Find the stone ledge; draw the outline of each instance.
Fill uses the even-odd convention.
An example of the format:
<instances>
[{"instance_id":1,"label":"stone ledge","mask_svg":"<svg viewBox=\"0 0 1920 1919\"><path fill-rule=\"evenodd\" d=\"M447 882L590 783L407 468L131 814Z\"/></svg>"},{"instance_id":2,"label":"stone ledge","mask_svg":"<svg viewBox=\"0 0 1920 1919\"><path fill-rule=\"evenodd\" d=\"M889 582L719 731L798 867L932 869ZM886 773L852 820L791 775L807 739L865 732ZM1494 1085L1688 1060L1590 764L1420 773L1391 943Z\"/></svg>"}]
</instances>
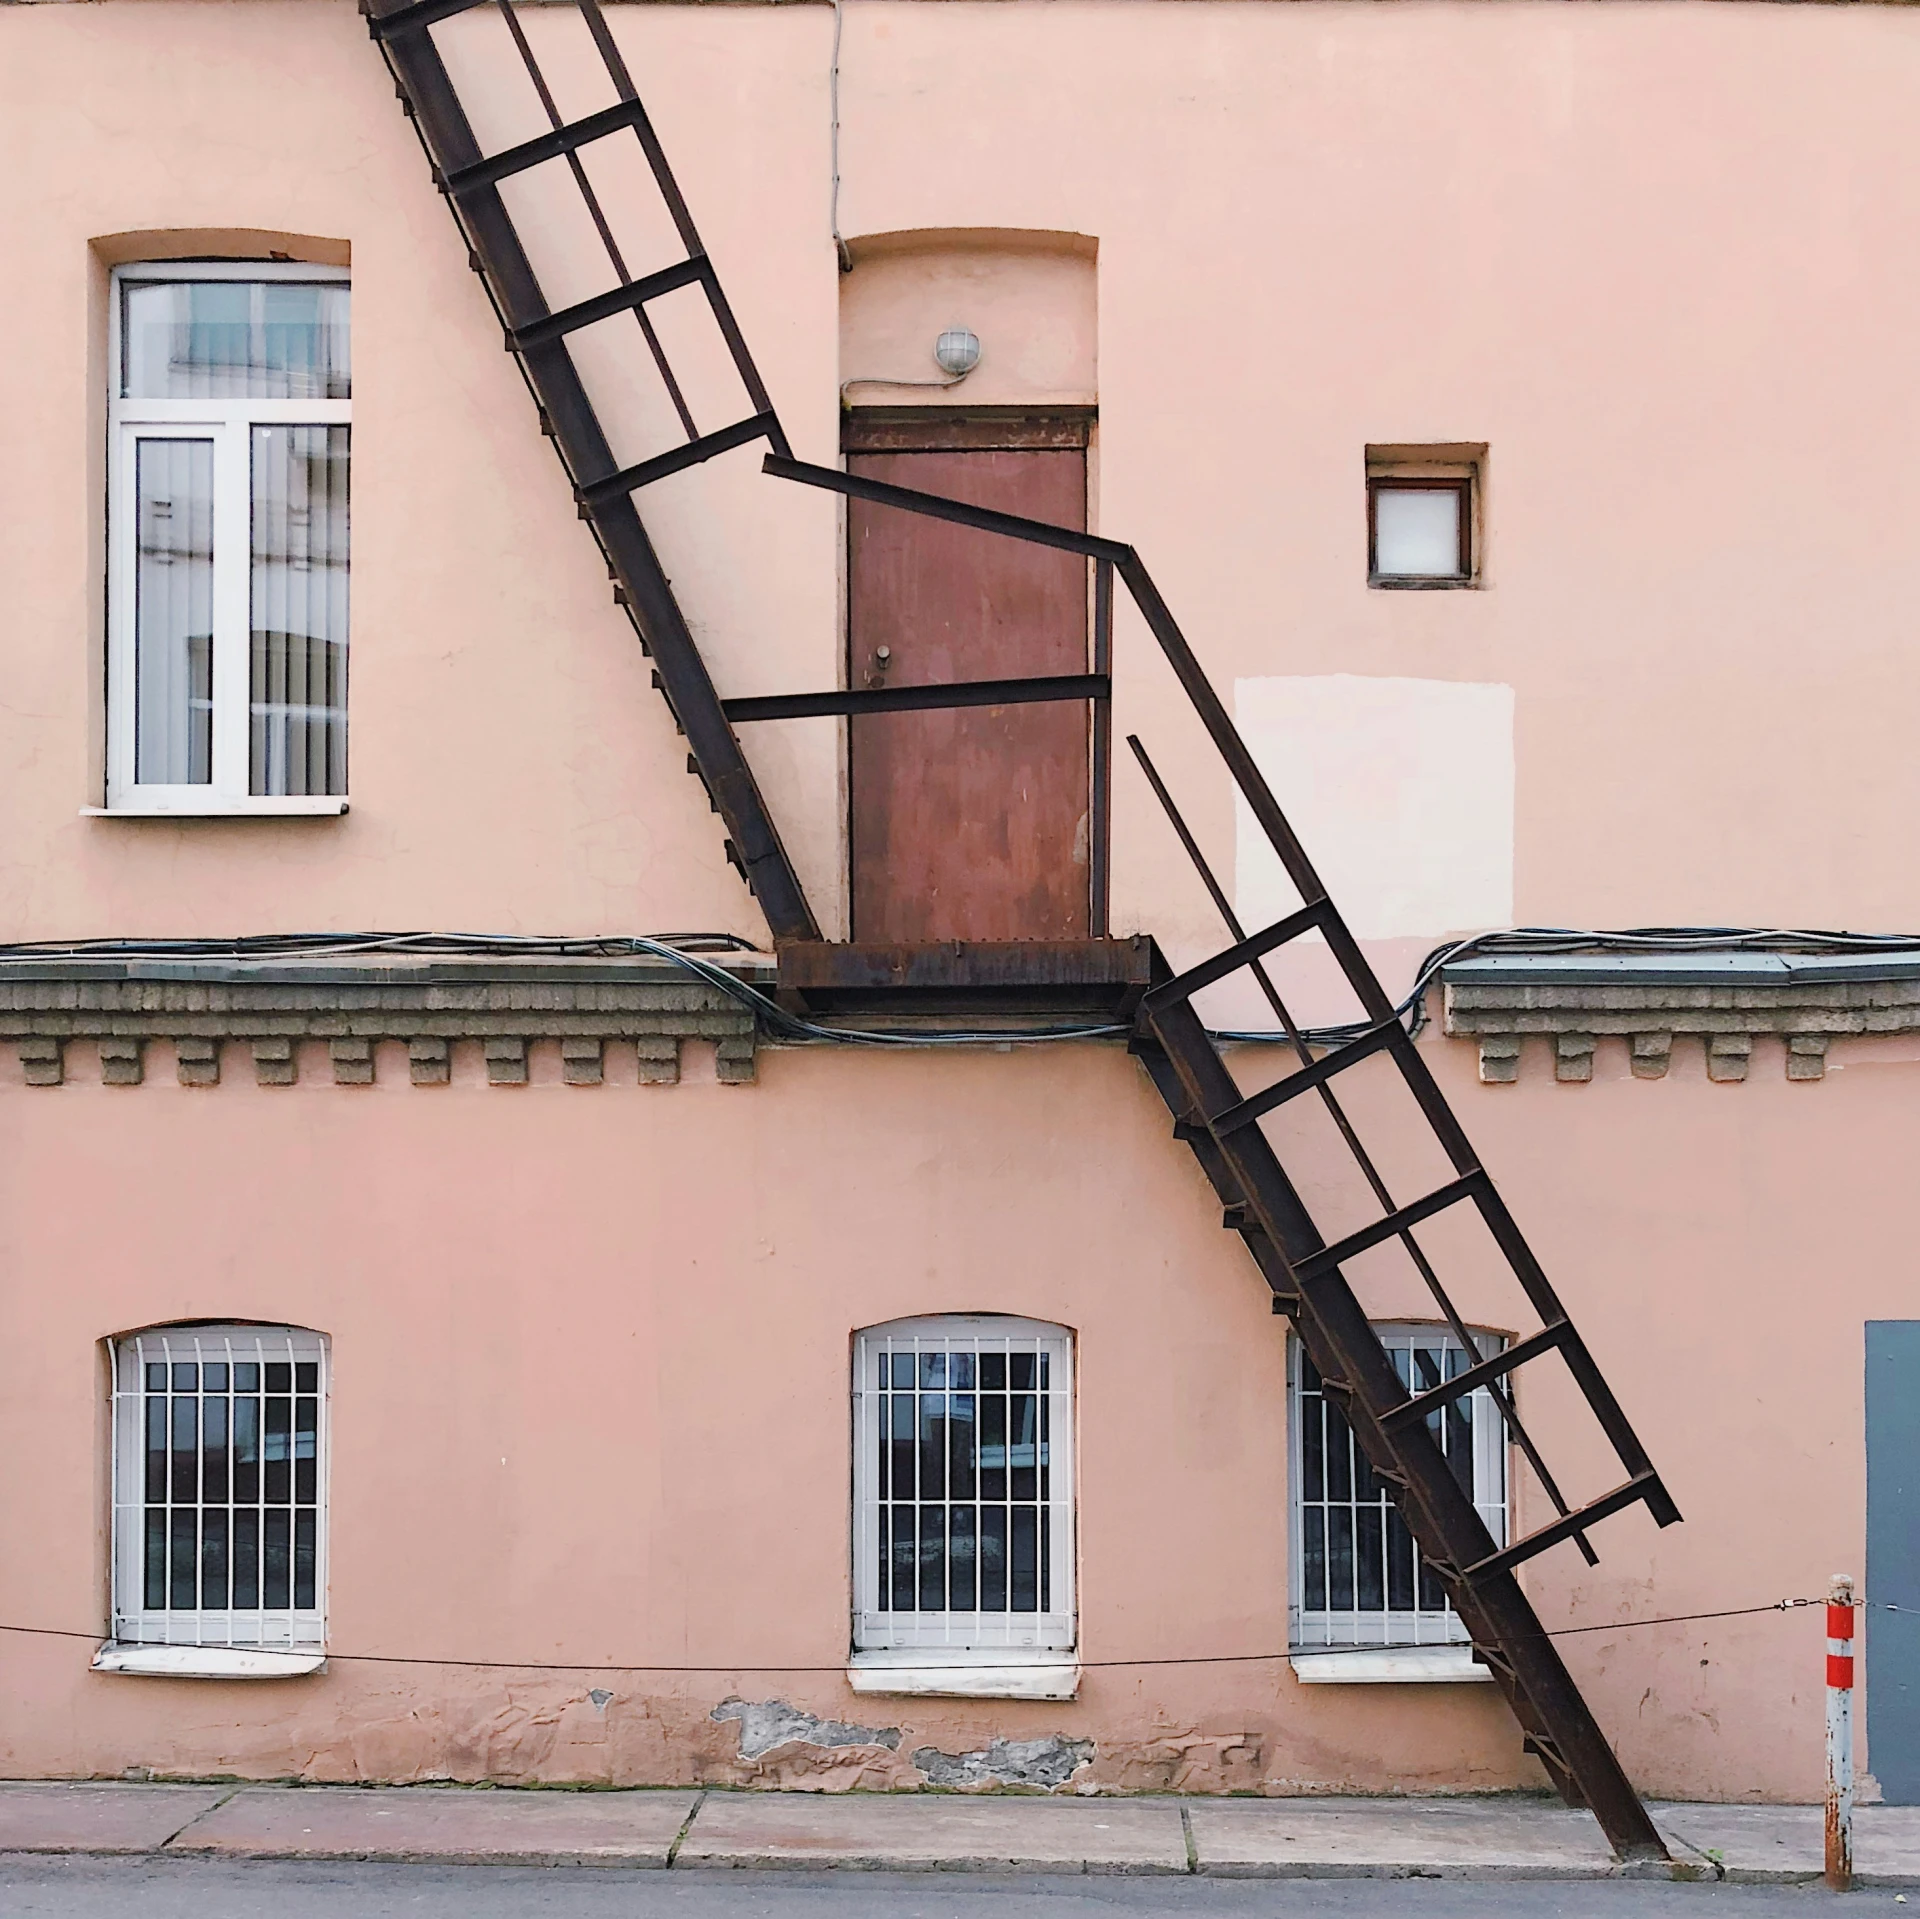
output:
<instances>
[{"instance_id":1,"label":"stone ledge","mask_svg":"<svg viewBox=\"0 0 1920 1919\"><path fill-rule=\"evenodd\" d=\"M602 1085L608 1044L633 1047L641 1085L677 1083L684 1039L713 1042L722 1084L754 1081L758 1030L750 1007L659 960L539 960L364 964L187 962L13 961L0 963L0 1040L14 1041L26 1085L57 1086L65 1080L64 1048L76 1038L97 1043L104 1084L136 1087L144 1082L148 1041L170 1041L181 1085L217 1087L227 1041L247 1045L258 1085L291 1086L299 1077L299 1041L325 1041L334 1084L373 1084L379 1040L406 1043L411 1084L449 1084L454 1040L480 1041L489 1084L528 1084L528 1047L537 1040L557 1041L566 1085ZM772 984L771 966L734 962L728 969L754 985Z\"/></svg>"},{"instance_id":2,"label":"stone ledge","mask_svg":"<svg viewBox=\"0 0 1920 1919\"><path fill-rule=\"evenodd\" d=\"M1540 979L1538 973L1572 970L1565 958L1539 961L1531 978L1526 958L1512 956L1443 969L1443 1030L1450 1036L1477 1040L1480 1076L1485 1084L1508 1084L1518 1080L1526 1037L1548 1038L1556 1080L1573 1084L1591 1081L1596 1043L1603 1037L1625 1038L1634 1078L1661 1078L1667 1072L1676 1038L1697 1039L1704 1049L1709 1080L1731 1084L1747 1079L1756 1037L1782 1039L1788 1080L1820 1080L1833 1042L1850 1037L1920 1032L1920 977L1863 978L1857 961L1848 978L1785 984L1702 984L1693 979L1662 984L1653 965L1637 966L1638 984ZM1696 957L1674 963L1676 975L1697 969Z\"/></svg>"}]
</instances>

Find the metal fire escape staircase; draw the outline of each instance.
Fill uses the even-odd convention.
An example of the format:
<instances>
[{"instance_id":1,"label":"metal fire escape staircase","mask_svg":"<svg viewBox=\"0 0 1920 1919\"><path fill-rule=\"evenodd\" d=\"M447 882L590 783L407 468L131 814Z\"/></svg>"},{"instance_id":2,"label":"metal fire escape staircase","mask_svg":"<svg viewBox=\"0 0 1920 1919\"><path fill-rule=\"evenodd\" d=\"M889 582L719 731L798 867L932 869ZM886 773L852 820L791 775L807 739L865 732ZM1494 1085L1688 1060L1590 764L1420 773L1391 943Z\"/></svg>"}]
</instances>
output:
<instances>
[{"instance_id":1,"label":"metal fire escape staircase","mask_svg":"<svg viewBox=\"0 0 1920 1919\"><path fill-rule=\"evenodd\" d=\"M1304 903L1294 913L1247 937L1143 747L1129 743L1228 926L1233 943L1211 960L1151 986L1137 1006L1132 1044L1285 1315L1446 1593L1535 1752L1569 1803L1589 1805L1622 1858L1665 1858L1663 1843L1515 1576L1526 1560L1567 1541L1593 1562L1590 1528L1636 1503L1664 1526L1680 1515L1135 552L1125 544L797 462L597 0L534 7L544 34L559 15L591 40L611 103L568 120L511 0L361 0L369 23L536 404L675 719L728 835L728 849L781 946L822 937L733 728L750 721L1036 701L1089 702L1092 713L1094 923L1104 926L1113 585L1123 584ZM1093 568L1093 672L1088 675L721 700L634 504L636 493L667 476L759 439L769 475L1081 556ZM1476 1218L1539 1324L1453 1376L1403 1380L1370 1324L1348 1269L1381 1248L1400 1248L1469 1355L1482 1350L1414 1229ZM556 163L565 168L608 255L607 290L556 309L548 301L502 190L517 177ZM1450 1409L1486 1391L1557 1516L1511 1543L1497 1542L1436 1436ZM618 462L571 345L578 334L631 315L637 363L663 381L685 441L630 465ZM1600 1496L1571 1505L1514 1406L1512 1374L1556 1355L1625 1475ZM452 22L497 32L541 104L548 130L497 151L482 151L435 32ZM1411 1199L1396 1198L1339 1097L1342 1075L1384 1061L1417 1109L1452 1176ZM1378 1209L1371 1222L1328 1239L1284 1167L1265 1123L1310 1098L1339 1134ZM631 274L586 158L599 142L636 140L684 254L660 270ZM649 308L697 287L746 398L740 417L701 427L676 376ZM1244 1089L1195 1008L1196 996L1243 972L1257 985L1292 1041L1295 1070L1256 1090ZM1267 967L1285 945L1317 934L1364 1012L1355 1037L1322 1051L1305 1039Z\"/></svg>"}]
</instances>

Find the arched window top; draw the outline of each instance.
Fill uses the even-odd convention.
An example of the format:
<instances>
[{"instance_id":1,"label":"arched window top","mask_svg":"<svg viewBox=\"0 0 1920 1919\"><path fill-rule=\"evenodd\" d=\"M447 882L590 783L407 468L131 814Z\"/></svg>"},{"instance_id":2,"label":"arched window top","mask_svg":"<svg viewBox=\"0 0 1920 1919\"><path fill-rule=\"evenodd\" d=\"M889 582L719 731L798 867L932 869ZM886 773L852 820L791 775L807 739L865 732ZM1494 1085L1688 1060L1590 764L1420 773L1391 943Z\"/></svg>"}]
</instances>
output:
<instances>
[{"instance_id":1,"label":"arched window top","mask_svg":"<svg viewBox=\"0 0 1920 1919\"><path fill-rule=\"evenodd\" d=\"M957 1313L903 1317L863 1329L859 1335L862 1340L935 1340L1019 1339L1045 1335L1059 1336L1071 1340L1072 1330L1064 1325L1012 1315L985 1313Z\"/></svg>"}]
</instances>

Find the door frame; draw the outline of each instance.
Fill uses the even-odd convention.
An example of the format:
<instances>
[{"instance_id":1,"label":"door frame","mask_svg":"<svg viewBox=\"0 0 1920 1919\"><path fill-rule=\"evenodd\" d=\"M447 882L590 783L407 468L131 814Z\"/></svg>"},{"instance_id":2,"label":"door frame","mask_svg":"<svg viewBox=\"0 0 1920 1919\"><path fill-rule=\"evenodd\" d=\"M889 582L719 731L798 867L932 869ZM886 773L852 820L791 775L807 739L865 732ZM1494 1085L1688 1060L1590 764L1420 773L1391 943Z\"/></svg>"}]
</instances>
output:
<instances>
[{"instance_id":1,"label":"door frame","mask_svg":"<svg viewBox=\"0 0 1920 1919\"><path fill-rule=\"evenodd\" d=\"M1054 406L893 406L841 407L841 456L893 452L1079 450L1086 456L1087 516L1091 524L1096 493L1092 451L1098 407L1066 404ZM1088 911L1088 938L1109 938L1111 701L1090 701ZM844 877L850 917L854 887L851 742L850 724L842 733ZM1111 611L1093 585L1096 569L1089 569L1088 634L1092 671L1109 672L1107 624ZM851 553L843 515L841 638L843 685L853 687Z\"/></svg>"}]
</instances>

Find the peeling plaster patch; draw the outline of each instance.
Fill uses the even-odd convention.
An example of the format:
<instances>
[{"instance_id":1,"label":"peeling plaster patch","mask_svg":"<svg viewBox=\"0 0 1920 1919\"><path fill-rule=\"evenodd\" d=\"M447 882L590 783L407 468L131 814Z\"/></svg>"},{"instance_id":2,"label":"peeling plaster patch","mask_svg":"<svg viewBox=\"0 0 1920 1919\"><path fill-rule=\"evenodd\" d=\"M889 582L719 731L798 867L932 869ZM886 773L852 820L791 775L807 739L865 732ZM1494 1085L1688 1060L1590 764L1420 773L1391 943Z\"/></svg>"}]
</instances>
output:
<instances>
[{"instance_id":1,"label":"peeling plaster patch","mask_svg":"<svg viewBox=\"0 0 1920 1919\"><path fill-rule=\"evenodd\" d=\"M782 1745L797 1743L829 1748L868 1745L897 1749L902 1738L898 1728L878 1729L818 1718L781 1701L747 1702L734 1699L714 1708L709 1716L714 1722L740 1721L740 1757L753 1760Z\"/></svg>"},{"instance_id":2,"label":"peeling plaster patch","mask_svg":"<svg viewBox=\"0 0 1920 1919\"><path fill-rule=\"evenodd\" d=\"M914 1750L912 1760L933 1785L945 1787L1008 1785L1051 1790L1064 1784L1075 1770L1093 1760L1095 1742L1057 1736L1031 1741L991 1740L985 1749L952 1756L930 1746Z\"/></svg>"},{"instance_id":3,"label":"peeling plaster patch","mask_svg":"<svg viewBox=\"0 0 1920 1919\"><path fill-rule=\"evenodd\" d=\"M603 1689L594 1688L590 1690L588 1694L589 1701L597 1711L604 1712L611 1701L613 1696L611 1692Z\"/></svg>"}]
</instances>

